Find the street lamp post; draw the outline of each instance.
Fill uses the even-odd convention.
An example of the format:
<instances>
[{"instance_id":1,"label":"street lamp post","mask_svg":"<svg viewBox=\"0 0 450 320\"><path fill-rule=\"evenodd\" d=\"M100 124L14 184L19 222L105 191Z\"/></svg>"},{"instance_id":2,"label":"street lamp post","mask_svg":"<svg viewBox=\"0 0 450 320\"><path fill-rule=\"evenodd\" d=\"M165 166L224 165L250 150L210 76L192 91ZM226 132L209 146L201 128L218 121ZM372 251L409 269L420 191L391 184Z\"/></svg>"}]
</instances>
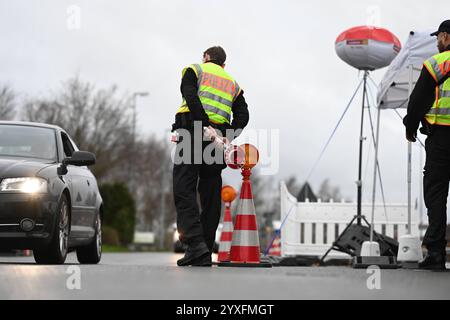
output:
<instances>
[{"instance_id":1,"label":"street lamp post","mask_svg":"<svg viewBox=\"0 0 450 320\"><path fill-rule=\"evenodd\" d=\"M166 232L165 226L166 218L166 196L169 187L167 183L167 179L168 179L166 170L168 169L166 159L164 159L162 164L160 168L161 180L161 184L160 207L160 215L159 220L160 230L159 237L160 235L159 243L160 249L164 249L165 240ZM163 140L164 145L166 146L166 140ZM166 130L166 136L168 133Z\"/></svg>"},{"instance_id":2,"label":"street lamp post","mask_svg":"<svg viewBox=\"0 0 450 320\"><path fill-rule=\"evenodd\" d=\"M130 191L134 199L136 199L136 191L134 177L133 172L131 166L135 164L134 160L136 155L136 138L137 116L137 97L145 97L149 95L149 92L143 91L141 92L137 92L133 93L132 116L132 145L131 149L132 159L130 159L128 167L128 176L130 184ZM136 215L136 221L140 222L137 205L135 205Z\"/></svg>"},{"instance_id":3,"label":"street lamp post","mask_svg":"<svg viewBox=\"0 0 450 320\"><path fill-rule=\"evenodd\" d=\"M143 91L145 92L135 92L133 95L133 124L132 122L133 145L134 146L136 142L136 126L137 118L136 120L137 114L137 97L145 97L149 95L149 92Z\"/></svg>"}]
</instances>

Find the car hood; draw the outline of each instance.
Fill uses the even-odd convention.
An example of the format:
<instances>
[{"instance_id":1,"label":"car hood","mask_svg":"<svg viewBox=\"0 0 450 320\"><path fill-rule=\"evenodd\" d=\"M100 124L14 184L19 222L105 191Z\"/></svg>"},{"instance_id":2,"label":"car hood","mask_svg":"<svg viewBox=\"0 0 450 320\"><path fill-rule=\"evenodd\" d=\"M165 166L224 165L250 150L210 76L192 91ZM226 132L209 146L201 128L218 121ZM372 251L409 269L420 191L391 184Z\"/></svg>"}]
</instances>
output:
<instances>
[{"instance_id":1,"label":"car hood","mask_svg":"<svg viewBox=\"0 0 450 320\"><path fill-rule=\"evenodd\" d=\"M42 169L52 164L52 161L41 160L37 159L18 159L4 158L0 158L0 179L4 178L17 177L29 177L34 176Z\"/></svg>"}]
</instances>

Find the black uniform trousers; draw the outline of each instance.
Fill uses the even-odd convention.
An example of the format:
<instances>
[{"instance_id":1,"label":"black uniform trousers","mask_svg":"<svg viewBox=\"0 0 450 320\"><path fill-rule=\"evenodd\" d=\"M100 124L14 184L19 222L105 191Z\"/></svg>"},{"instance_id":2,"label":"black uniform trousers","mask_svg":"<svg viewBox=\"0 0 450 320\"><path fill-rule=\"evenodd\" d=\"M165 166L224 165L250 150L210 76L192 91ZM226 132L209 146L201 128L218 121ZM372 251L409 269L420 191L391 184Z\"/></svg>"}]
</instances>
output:
<instances>
[{"instance_id":1,"label":"black uniform trousers","mask_svg":"<svg viewBox=\"0 0 450 320\"><path fill-rule=\"evenodd\" d=\"M200 242L204 241L212 253L215 240L216 231L220 220L221 212L221 193L222 183L221 172L226 166L223 161L223 155L221 156L222 163L207 164L201 156L202 162L196 164L193 160L198 157L198 152L202 152L211 142L202 142L202 149L194 151L193 144L194 137L191 141L192 156L190 158L190 163L179 163L175 162L173 169L173 188L174 200L177 213L177 225L180 236L180 240L187 245L194 245ZM183 157L183 150L179 150L182 145L179 141L175 156L175 161L177 156ZM199 210L197 192L198 191L201 209ZM197 157L194 155L197 151Z\"/></svg>"},{"instance_id":2,"label":"black uniform trousers","mask_svg":"<svg viewBox=\"0 0 450 320\"><path fill-rule=\"evenodd\" d=\"M429 225L423 240L423 243L429 251L438 253L445 254L446 242L447 214L447 201L450 179L450 127L444 126L433 126L432 132L426 140L426 159L423 184L424 188L424 198L428 216Z\"/></svg>"}]
</instances>

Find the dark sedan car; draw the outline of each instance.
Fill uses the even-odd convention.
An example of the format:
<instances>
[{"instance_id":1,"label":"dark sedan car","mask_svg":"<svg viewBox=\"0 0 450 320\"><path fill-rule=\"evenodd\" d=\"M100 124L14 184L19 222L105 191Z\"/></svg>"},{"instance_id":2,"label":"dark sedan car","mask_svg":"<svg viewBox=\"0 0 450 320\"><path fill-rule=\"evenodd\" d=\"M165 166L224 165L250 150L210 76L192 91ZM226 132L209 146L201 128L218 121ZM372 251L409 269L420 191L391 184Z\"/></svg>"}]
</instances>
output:
<instances>
[{"instance_id":1,"label":"dark sedan car","mask_svg":"<svg viewBox=\"0 0 450 320\"><path fill-rule=\"evenodd\" d=\"M35 123L0 121L0 249L32 249L36 263L49 264L64 264L68 252L75 250L80 263L96 264L100 261L102 252L101 233L102 209L102 199L99 192L96 179L87 166L95 164L95 157L92 153L80 151L66 132L57 126Z\"/></svg>"}]
</instances>

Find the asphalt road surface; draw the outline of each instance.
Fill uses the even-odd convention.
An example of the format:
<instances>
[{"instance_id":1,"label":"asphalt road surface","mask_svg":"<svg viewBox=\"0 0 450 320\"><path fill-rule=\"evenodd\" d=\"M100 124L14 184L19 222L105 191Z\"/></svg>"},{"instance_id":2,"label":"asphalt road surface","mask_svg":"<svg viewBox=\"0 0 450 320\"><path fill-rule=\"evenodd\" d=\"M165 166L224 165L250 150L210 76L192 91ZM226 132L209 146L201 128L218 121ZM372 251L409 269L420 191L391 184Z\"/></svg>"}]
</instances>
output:
<instances>
[{"instance_id":1,"label":"asphalt road surface","mask_svg":"<svg viewBox=\"0 0 450 320\"><path fill-rule=\"evenodd\" d=\"M169 253L126 253L122 254L105 254L100 265L77 265L75 255L70 254L67 263L61 266L37 266L31 257L0 257L0 299L209 299L338 299L450 299L450 272L436 272L413 270L381 270L378 278L372 278L378 274L369 273L365 270L356 270L349 267L276 267L269 269L177 267L176 260L182 256Z\"/></svg>"}]
</instances>

